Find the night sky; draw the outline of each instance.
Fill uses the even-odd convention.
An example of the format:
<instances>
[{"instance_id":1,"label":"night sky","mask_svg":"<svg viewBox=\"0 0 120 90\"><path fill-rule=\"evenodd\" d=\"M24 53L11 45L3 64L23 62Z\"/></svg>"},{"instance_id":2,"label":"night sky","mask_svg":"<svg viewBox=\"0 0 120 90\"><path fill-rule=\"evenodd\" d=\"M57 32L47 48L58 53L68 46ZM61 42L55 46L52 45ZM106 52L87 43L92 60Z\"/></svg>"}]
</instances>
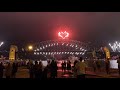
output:
<instances>
[{"instance_id":1,"label":"night sky","mask_svg":"<svg viewBox=\"0 0 120 90\"><path fill-rule=\"evenodd\" d=\"M120 13L118 12L0 12L0 41L20 42L25 41L29 42L30 41L36 41L53 40L58 39L57 34L59 30L59 28L63 28L63 32L64 30L64 28L67 27L66 32L67 30L70 34L70 39L84 41L110 41L119 40L120 38Z\"/></svg>"}]
</instances>

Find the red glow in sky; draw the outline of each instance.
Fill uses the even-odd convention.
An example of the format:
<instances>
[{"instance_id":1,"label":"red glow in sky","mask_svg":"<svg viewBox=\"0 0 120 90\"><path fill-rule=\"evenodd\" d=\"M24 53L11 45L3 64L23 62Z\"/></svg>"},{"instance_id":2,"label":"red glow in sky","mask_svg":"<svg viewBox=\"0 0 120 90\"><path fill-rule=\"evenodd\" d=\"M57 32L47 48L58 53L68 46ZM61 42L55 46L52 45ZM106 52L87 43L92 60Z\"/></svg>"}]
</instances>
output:
<instances>
[{"instance_id":1,"label":"red glow in sky","mask_svg":"<svg viewBox=\"0 0 120 90\"><path fill-rule=\"evenodd\" d=\"M60 37L63 39L65 39L69 37L69 33L65 31L63 32L59 32L58 35Z\"/></svg>"}]
</instances>

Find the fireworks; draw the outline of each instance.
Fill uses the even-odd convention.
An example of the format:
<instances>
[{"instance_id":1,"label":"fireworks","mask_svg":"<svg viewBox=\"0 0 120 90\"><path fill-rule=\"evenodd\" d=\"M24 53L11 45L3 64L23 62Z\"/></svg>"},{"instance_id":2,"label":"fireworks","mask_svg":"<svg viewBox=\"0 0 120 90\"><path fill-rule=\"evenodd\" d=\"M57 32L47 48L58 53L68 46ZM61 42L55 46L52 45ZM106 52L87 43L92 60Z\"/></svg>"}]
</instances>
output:
<instances>
[{"instance_id":1,"label":"fireworks","mask_svg":"<svg viewBox=\"0 0 120 90\"><path fill-rule=\"evenodd\" d=\"M0 42L0 48L4 43L5 42Z\"/></svg>"},{"instance_id":2,"label":"fireworks","mask_svg":"<svg viewBox=\"0 0 120 90\"><path fill-rule=\"evenodd\" d=\"M116 42L112 44L110 42L109 45L113 51L114 52L120 52L120 43L116 41Z\"/></svg>"},{"instance_id":3,"label":"fireworks","mask_svg":"<svg viewBox=\"0 0 120 90\"><path fill-rule=\"evenodd\" d=\"M66 32L59 32L58 35L60 37L63 39L67 39L65 38L69 37L69 33L65 31Z\"/></svg>"}]
</instances>

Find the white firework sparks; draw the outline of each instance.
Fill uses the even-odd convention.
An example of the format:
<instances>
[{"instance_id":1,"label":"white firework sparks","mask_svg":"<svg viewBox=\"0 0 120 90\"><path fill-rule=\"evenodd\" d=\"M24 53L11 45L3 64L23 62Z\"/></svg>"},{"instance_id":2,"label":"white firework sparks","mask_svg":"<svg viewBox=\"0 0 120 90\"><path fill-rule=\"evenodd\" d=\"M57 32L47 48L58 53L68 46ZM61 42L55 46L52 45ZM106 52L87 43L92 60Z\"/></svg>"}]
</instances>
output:
<instances>
[{"instance_id":1,"label":"white firework sparks","mask_svg":"<svg viewBox=\"0 0 120 90\"><path fill-rule=\"evenodd\" d=\"M116 40L116 42L112 44L110 42L109 45L113 51L114 52L120 52L120 42L117 42Z\"/></svg>"},{"instance_id":2,"label":"white firework sparks","mask_svg":"<svg viewBox=\"0 0 120 90\"><path fill-rule=\"evenodd\" d=\"M4 43L5 42L0 42L0 48Z\"/></svg>"}]
</instances>

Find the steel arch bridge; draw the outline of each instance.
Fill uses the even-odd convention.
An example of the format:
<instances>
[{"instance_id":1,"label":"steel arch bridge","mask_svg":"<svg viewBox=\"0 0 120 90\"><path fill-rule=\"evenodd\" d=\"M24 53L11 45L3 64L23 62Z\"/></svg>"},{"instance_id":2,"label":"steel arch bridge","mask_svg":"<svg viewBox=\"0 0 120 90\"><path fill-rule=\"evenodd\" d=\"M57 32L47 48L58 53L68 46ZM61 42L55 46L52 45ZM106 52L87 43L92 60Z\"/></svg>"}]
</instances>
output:
<instances>
[{"instance_id":1,"label":"steel arch bridge","mask_svg":"<svg viewBox=\"0 0 120 90\"><path fill-rule=\"evenodd\" d=\"M50 55L63 54L67 54L70 55L68 54L75 55L84 55L87 50L87 44L79 41L73 40L47 40L49 41L44 41L36 44L34 51L34 55Z\"/></svg>"}]
</instances>

